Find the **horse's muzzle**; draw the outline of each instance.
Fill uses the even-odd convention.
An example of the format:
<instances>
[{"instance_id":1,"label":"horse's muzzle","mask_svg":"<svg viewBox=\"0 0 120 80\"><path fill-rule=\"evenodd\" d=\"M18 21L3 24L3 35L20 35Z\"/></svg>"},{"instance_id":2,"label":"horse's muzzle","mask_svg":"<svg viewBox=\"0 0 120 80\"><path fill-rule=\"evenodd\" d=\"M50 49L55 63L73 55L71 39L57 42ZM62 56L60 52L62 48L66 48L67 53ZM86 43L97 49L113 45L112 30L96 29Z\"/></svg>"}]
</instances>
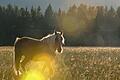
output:
<instances>
[{"instance_id":1,"label":"horse's muzzle","mask_svg":"<svg viewBox=\"0 0 120 80\"><path fill-rule=\"evenodd\" d=\"M62 50L62 48L59 48L57 50L60 54Z\"/></svg>"}]
</instances>

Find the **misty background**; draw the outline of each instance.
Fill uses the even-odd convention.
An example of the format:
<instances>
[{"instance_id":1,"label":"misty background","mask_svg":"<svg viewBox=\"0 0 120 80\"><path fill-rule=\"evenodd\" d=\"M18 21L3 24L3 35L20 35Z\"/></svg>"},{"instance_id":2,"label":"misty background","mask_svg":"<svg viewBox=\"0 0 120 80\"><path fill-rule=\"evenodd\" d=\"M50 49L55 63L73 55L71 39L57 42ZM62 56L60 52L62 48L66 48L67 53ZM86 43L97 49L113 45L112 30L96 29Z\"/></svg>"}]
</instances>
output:
<instances>
[{"instance_id":1,"label":"misty background","mask_svg":"<svg viewBox=\"0 0 120 80\"><path fill-rule=\"evenodd\" d=\"M16 5L19 7L28 7L30 9L32 6L37 7L40 5L42 10L45 11L45 10L50 3L55 11L56 10L57 11L60 7L61 9L62 10L68 10L69 8L70 7L75 4L77 6L79 6L81 4L91 5L96 6L108 6L109 7L114 6L112 7L117 8L120 4L120 0L0 0L0 4L3 5L5 5L6 7L7 4Z\"/></svg>"},{"instance_id":2,"label":"misty background","mask_svg":"<svg viewBox=\"0 0 120 80\"><path fill-rule=\"evenodd\" d=\"M46 35L50 33L53 33L55 29L64 33L65 40L66 46L120 46L120 8L119 3L120 5L120 0L43 0L4 0L0 0L0 45L13 45L16 38L17 37L27 36L37 38L39 39Z\"/></svg>"}]
</instances>

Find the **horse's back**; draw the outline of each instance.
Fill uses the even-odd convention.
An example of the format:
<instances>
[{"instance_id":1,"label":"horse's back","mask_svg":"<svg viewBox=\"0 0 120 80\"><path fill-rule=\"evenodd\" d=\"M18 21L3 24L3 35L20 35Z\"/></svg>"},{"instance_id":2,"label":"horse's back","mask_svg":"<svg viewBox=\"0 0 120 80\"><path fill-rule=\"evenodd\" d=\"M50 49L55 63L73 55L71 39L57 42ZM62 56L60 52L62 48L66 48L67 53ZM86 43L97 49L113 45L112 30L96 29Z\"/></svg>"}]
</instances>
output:
<instances>
[{"instance_id":1,"label":"horse's back","mask_svg":"<svg viewBox=\"0 0 120 80\"><path fill-rule=\"evenodd\" d=\"M33 55L37 54L41 52L42 54L42 52L46 53L44 52L49 52L50 51L47 44L44 44L39 40L32 38L24 37L22 38L17 40L15 44L15 52L16 54L25 55L31 55L29 54Z\"/></svg>"}]
</instances>

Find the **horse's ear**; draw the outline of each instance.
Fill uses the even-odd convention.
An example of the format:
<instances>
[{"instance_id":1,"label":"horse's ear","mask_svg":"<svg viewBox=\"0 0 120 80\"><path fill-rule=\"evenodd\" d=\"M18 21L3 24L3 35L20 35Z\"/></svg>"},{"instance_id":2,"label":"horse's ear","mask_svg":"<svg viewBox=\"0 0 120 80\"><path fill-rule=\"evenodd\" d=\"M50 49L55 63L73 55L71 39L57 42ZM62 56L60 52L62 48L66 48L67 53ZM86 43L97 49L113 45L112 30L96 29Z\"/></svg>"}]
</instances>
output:
<instances>
[{"instance_id":1,"label":"horse's ear","mask_svg":"<svg viewBox=\"0 0 120 80\"><path fill-rule=\"evenodd\" d=\"M55 31L55 35L57 35L57 31Z\"/></svg>"},{"instance_id":2,"label":"horse's ear","mask_svg":"<svg viewBox=\"0 0 120 80\"><path fill-rule=\"evenodd\" d=\"M60 32L61 35L63 35L63 32Z\"/></svg>"}]
</instances>

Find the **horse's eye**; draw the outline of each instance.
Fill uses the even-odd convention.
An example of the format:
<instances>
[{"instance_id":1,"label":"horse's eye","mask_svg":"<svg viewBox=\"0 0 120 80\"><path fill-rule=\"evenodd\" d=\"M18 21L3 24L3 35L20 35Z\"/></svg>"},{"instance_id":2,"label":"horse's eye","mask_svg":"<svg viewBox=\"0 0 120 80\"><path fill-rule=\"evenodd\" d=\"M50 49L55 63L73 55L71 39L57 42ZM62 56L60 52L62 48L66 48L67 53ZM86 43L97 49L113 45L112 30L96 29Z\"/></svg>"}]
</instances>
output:
<instances>
[{"instance_id":1,"label":"horse's eye","mask_svg":"<svg viewBox=\"0 0 120 80\"><path fill-rule=\"evenodd\" d=\"M62 40L63 40L62 36L61 39Z\"/></svg>"},{"instance_id":2,"label":"horse's eye","mask_svg":"<svg viewBox=\"0 0 120 80\"><path fill-rule=\"evenodd\" d=\"M61 40L62 42L62 37Z\"/></svg>"}]
</instances>

